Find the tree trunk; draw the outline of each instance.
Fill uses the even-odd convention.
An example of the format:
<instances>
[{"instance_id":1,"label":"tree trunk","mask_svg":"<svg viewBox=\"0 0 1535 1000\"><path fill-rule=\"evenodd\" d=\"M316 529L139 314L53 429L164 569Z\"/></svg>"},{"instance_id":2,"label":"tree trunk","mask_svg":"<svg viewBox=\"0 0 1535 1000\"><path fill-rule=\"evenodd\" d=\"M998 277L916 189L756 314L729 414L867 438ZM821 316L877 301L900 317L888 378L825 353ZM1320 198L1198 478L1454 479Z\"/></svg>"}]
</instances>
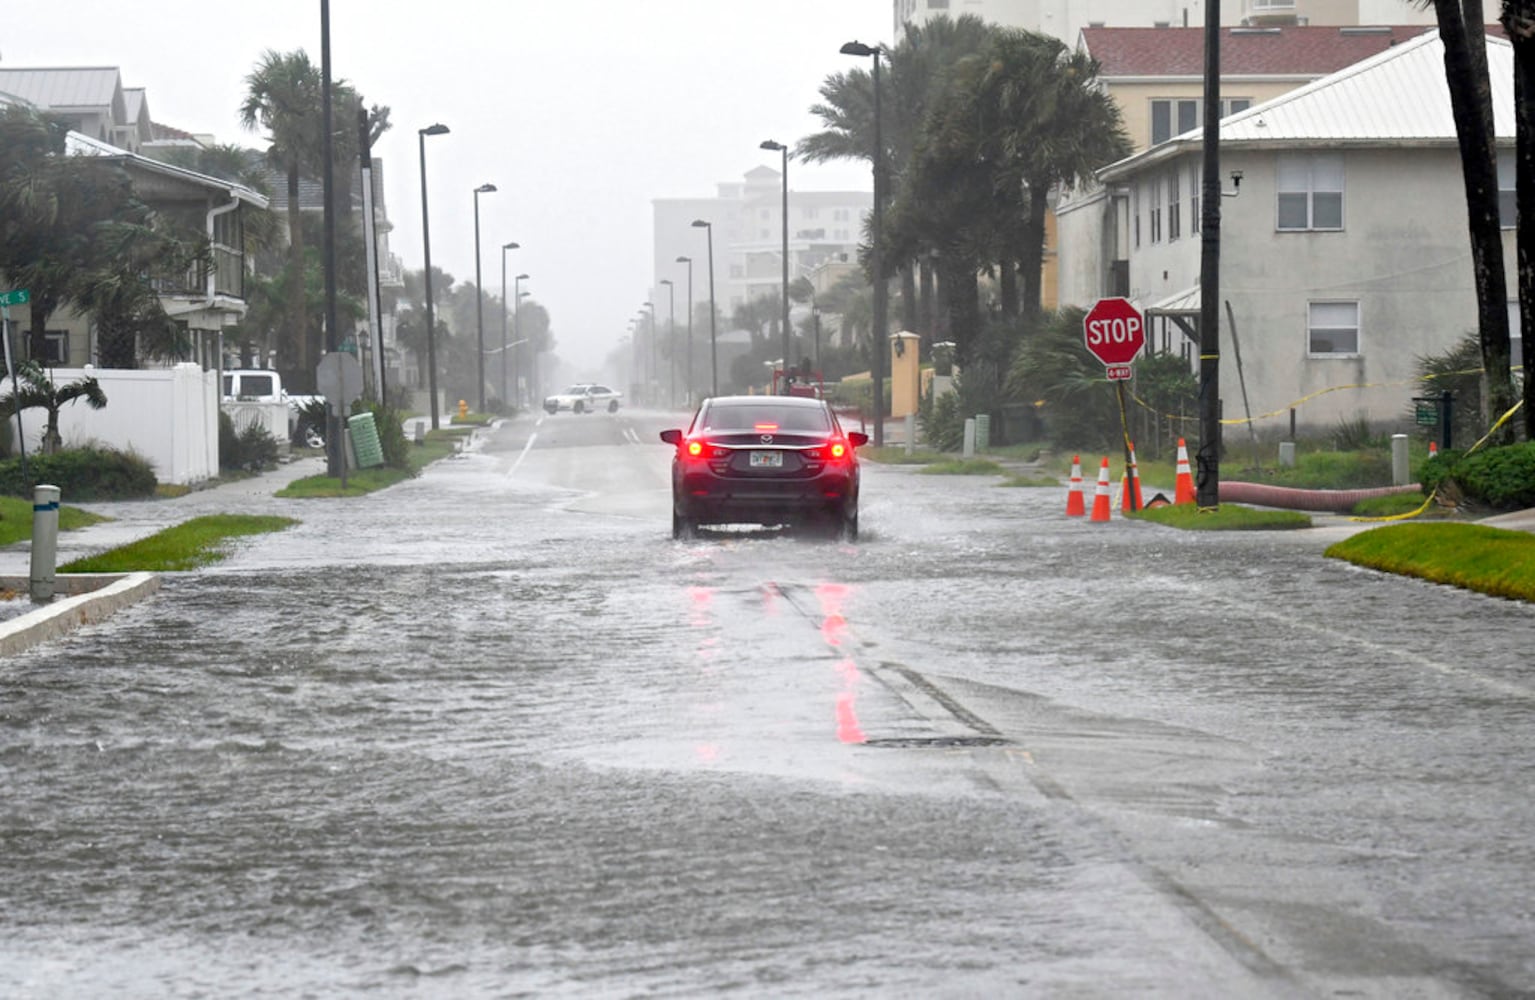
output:
<instances>
[{"instance_id":1,"label":"tree trunk","mask_svg":"<svg viewBox=\"0 0 1535 1000\"><path fill-rule=\"evenodd\" d=\"M296 157L288 164L287 179L287 218L290 241L290 266L288 294L288 341L292 351L291 362L297 375L312 371L314 366L310 359L305 294L305 276L304 243L300 202L299 166Z\"/></svg>"},{"instance_id":2,"label":"tree trunk","mask_svg":"<svg viewBox=\"0 0 1535 1000\"><path fill-rule=\"evenodd\" d=\"M1433 0L1445 52L1445 68L1459 144L1466 197L1475 286L1478 300L1479 338L1494 420L1513 406L1513 388L1509 367L1510 349L1507 316L1507 293L1499 218L1495 142L1481 0ZM1512 442L1512 428L1506 427L1494 439L1502 443Z\"/></svg>"},{"instance_id":3,"label":"tree trunk","mask_svg":"<svg viewBox=\"0 0 1535 1000\"><path fill-rule=\"evenodd\" d=\"M943 256L938 263L941 294L950 320L950 337L956 344L955 353L956 361L962 365L968 363L981 327L978 272L974 262L957 260L952 256Z\"/></svg>"},{"instance_id":4,"label":"tree trunk","mask_svg":"<svg viewBox=\"0 0 1535 1000\"><path fill-rule=\"evenodd\" d=\"M1521 342L1525 374L1523 390L1525 440L1535 441L1535 377L1531 376L1532 349L1535 345L1535 108L1529 104L1535 97L1535 0L1513 0L1504 4L1502 22L1513 48L1516 126L1517 286L1520 309Z\"/></svg>"},{"instance_id":5,"label":"tree trunk","mask_svg":"<svg viewBox=\"0 0 1535 1000\"><path fill-rule=\"evenodd\" d=\"M1045 223L1048 210L1048 184L1036 182L1028 186L1029 212L1024 226L1022 252L1020 256L1020 267L1023 279L1023 315L1029 322L1031 327L1035 325L1042 310L1042 289L1045 246Z\"/></svg>"},{"instance_id":6,"label":"tree trunk","mask_svg":"<svg viewBox=\"0 0 1535 1000\"><path fill-rule=\"evenodd\" d=\"M934 270L931 255L924 254L920 259L919 272L918 317L917 332L921 335L929 348L937 341L935 321L934 286Z\"/></svg>"},{"instance_id":7,"label":"tree trunk","mask_svg":"<svg viewBox=\"0 0 1535 1000\"><path fill-rule=\"evenodd\" d=\"M902 305L902 331L916 332L919 324L916 282L916 269L913 261L908 260L902 263L900 270Z\"/></svg>"},{"instance_id":8,"label":"tree trunk","mask_svg":"<svg viewBox=\"0 0 1535 1000\"><path fill-rule=\"evenodd\" d=\"M1005 255L998 265L1000 300L1000 309L1003 316L1009 319L1015 319L1019 313L1019 286L1018 263L1009 255Z\"/></svg>"}]
</instances>

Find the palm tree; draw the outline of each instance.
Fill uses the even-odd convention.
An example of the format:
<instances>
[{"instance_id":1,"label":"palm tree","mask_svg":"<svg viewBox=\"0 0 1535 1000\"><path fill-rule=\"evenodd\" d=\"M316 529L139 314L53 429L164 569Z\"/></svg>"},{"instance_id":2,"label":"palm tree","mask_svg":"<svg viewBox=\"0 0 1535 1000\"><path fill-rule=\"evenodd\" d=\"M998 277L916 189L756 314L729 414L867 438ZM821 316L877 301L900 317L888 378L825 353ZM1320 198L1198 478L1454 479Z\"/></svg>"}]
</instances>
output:
<instances>
[{"instance_id":1,"label":"palm tree","mask_svg":"<svg viewBox=\"0 0 1535 1000\"><path fill-rule=\"evenodd\" d=\"M18 105L0 110L0 273L30 293L30 356L42 356L47 319L67 303L92 314L106 343L126 344L126 348L103 355L102 363L118 367L134 367L139 349L161 356L174 355L177 345L171 326L145 275L182 272L196 260L203 244L202 234L176 227L174 218L153 212L135 195L129 175L118 164L93 158L66 156L63 128Z\"/></svg>"},{"instance_id":2,"label":"palm tree","mask_svg":"<svg viewBox=\"0 0 1535 1000\"><path fill-rule=\"evenodd\" d=\"M1513 47L1516 131L1517 273L1524 375L1523 382L1525 439L1535 441L1535 378L1531 378L1531 361L1535 347L1535 103L1535 24L1535 0L1503 0L1501 22Z\"/></svg>"},{"instance_id":3,"label":"palm tree","mask_svg":"<svg viewBox=\"0 0 1535 1000\"><path fill-rule=\"evenodd\" d=\"M1482 0L1418 0L1420 6L1433 6L1444 49L1445 72L1457 134L1466 198L1474 281L1478 302L1478 325L1484 369L1488 378L1490 402L1495 415L1500 416L1513 405L1514 392L1510 369L1510 343L1507 313L1507 294L1499 216L1496 147ZM1511 427L1499 432L1504 442L1511 442Z\"/></svg>"},{"instance_id":4,"label":"palm tree","mask_svg":"<svg viewBox=\"0 0 1535 1000\"><path fill-rule=\"evenodd\" d=\"M88 376L62 386L56 386L43 368L34 361L22 362L16 370L18 382L17 390L0 398L0 408L9 418L19 410L41 407L47 411L48 417L42 441L42 453L51 455L61 450L62 442L58 427L60 410L67 404L82 399L93 409L100 410L106 406L107 399L96 378Z\"/></svg>"},{"instance_id":5,"label":"palm tree","mask_svg":"<svg viewBox=\"0 0 1535 1000\"><path fill-rule=\"evenodd\" d=\"M901 41L885 53L888 70L881 75L881 133L888 186L887 193L899 198L915 159L919 136L932 104L941 98L954 63L982 48L994 29L975 15L963 15L955 20L942 15L922 24L906 24ZM874 127L872 76L867 70L859 69L827 76L820 89L822 100L810 108L821 119L825 129L800 140L795 153L807 162L823 162L834 159L872 159ZM919 318L912 261L920 247L908 257L886 252L885 267L903 274L904 325L915 329Z\"/></svg>"},{"instance_id":6,"label":"palm tree","mask_svg":"<svg viewBox=\"0 0 1535 1000\"><path fill-rule=\"evenodd\" d=\"M286 349L301 372L310 369L308 322L304 290L305 250L300 205L300 180L305 166L317 161L321 137L322 76L303 50L283 54L270 49L264 52L255 70L246 77L247 96L240 109L241 124L248 130L265 129L269 140L268 156L271 164L285 174L290 265L287 304L289 310Z\"/></svg>"}]
</instances>

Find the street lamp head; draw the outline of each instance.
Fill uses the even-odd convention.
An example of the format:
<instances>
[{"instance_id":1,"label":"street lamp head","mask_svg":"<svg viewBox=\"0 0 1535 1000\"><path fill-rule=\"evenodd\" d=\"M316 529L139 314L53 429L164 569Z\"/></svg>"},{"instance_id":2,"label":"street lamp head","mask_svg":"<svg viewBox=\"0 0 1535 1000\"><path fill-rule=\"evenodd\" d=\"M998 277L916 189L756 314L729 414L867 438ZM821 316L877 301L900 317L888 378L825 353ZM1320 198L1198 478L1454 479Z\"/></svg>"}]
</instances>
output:
<instances>
[{"instance_id":1,"label":"street lamp head","mask_svg":"<svg viewBox=\"0 0 1535 1000\"><path fill-rule=\"evenodd\" d=\"M432 136L446 134L450 132L449 127L441 123L435 123L417 131L421 136Z\"/></svg>"},{"instance_id":2,"label":"street lamp head","mask_svg":"<svg viewBox=\"0 0 1535 1000\"><path fill-rule=\"evenodd\" d=\"M502 249L507 250L520 249L520 244L516 242L510 242L502 245Z\"/></svg>"},{"instance_id":3,"label":"street lamp head","mask_svg":"<svg viewBox=\"0 0 1535 1000\"><path fill-rule=\"evenodd\" d=\"M670 286L674 284L671 279L661 279L659 282L660 285Z\"/></svg>"},{"instance_id":4,"label":"street lamp head","mask_svg":"<svg viewBox=\"0 0 1535 1000\"><path fill-rule=\"evenodd\" d=\"M874 55L882 50L877 46L870 46L855 40L842 45L840 49L841 54L863 57Z\"/></svg>"},{"instance_id":5,"label":"street lamp head","mask_svg":"<svg viewBox=\"0 0 1535 1000\"><path fill-rule=\"evenodd\" d=\"M676 263L686 263L690 264L694 258L684 255L679 255L676 259Z\"/></svg>"},{"instance_id":6,"label":"street lamp head","mask_svg":"<svg viewBox=\"0 0 1535 1000\"><path fill-rule=\"evenodd\" d=\"M515 276L517 280L525 280L529 279L530 275L526 273L524 273Z\"/></svg>"},{"instance_id":7,"label":"street lamp head","mask_svg":"<svg viewBox=\"0 0 1535 1000\"><path fill-rule=\"evenodd\" d=\"M531 296L531 292L527 291L522 291L518 293L518 298L526 298Z\"/></svg>"},{"instance_id":8,"label":"street lamp head","mask_svg":"<svg viewBox=\"0 0 1535 1000\"><path fill-rule=\"evenodd\" d=\"M788 147L780 143L773 140L766 140L761 142L759 148L764 150L779 151L786 151Z\"/></svg>"},{"instance_id":9,"label":"street lamp head","mask_svg":"<svg viewBox=\"0 0 1535 1000\"><path fill-rule=\"evenodd\" d=\"M701 228L712 228L712 223L702 219L696 219L691 224L692 227Z\"/></svg>"},{"instance_id":10,"label":"street lamp head","mask_svg":"<svg viewBox=\"0 0 1535 1000\"><path fill-rule=\"evenodd\" d=\"M496 192L498 189L493 183L485 183L475 189L475 194Z\"/></svg>"}]
</instances>

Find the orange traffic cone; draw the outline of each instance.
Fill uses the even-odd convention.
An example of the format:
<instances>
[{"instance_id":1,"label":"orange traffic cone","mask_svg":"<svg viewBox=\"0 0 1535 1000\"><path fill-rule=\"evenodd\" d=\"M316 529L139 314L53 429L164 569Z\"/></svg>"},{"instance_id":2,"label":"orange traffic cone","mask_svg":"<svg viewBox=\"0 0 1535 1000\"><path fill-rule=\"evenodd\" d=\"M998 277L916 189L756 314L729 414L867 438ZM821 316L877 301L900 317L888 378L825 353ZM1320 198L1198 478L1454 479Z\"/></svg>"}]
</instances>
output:
<instances>
[{"instance_id":1,"label":"orange traffic cone","mask_svg":"<svg viewBox=\"0 0 1535 1000\"><path fill-rule=\"evenodd\" d=\"M1428 447L1428 457L1431 459L1437 457L1437 443L1433 441L1430 441Z\"/></svg>"},{"instance_id":2,"label":"orange traffic cone","mask_svg":"<svg viewBox=\"0 0 1535 1000\"><path fill-rule=\"evenodd\" d=\"M1111 506L1109 468L1109 459L1105 456L1102 460L1096 487L1094 502L1090 520L1096 522L1105 522L1111 519Z\"/></svg>"},{"instance_id":3,"label":"orange traffic cone","mask_svg":"<svg viewBox=\"0 0 1535 1000\"><path fill-rule=\"evenodd\" d=\"M1132 441L1129 451L1129 477L1130 485L1133 491L1134 503L1134 510L1138 511L1145 508L1134 446Z\"/></svg>"},{"instance_id":4,"label":"orange traffic cone","mask_svg":"<svg viewBox=\"0 0 1535 1000\"><path fill-rule=\"evenodd\" d=\"M1181 437L1178 442L1174 504L1196 503L1196 493L1188 455L1185 440Z\"/></svg>"},{"instance_id":5,"label":"orange traffic cone","mask_svg":"<svg viewBox=\"0 0 1535 1000\"><path fill-rule=\"evenodd\" d=\"M1079 455L1074 454L1066 510L1066 515L1078 517L1086 515L1083 492L1080 459Z\"/></svg>"}]
</instances>

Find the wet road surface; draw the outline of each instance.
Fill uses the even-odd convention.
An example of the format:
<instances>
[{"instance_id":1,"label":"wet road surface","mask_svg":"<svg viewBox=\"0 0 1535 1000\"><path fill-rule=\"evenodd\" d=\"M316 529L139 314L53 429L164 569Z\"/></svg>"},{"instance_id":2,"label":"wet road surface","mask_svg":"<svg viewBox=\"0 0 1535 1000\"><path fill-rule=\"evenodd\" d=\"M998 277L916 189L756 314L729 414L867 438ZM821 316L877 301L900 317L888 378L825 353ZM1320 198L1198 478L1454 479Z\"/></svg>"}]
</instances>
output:
<instances>
[{"instance_id":1,"label":"wet road surface","mask_svg":"<svg viewBox=\"0 0 1535 1000\"><path fill-rule=\"evenodd\" d=\"M855 546L759 531L670 540L662 416L627 412L514 421L416 480L355 502L260 502L305 523L249 543L215 571L169 578L156 599L5 665L0 675L0 994L23 997L268 995L495 996L1522 996L1535 981L1532 682L1520 655L1534 624L1529 607L1356 570L1321 558L1325 532L1224 537L1065 519L1062 493L866 465L862 540Z\"/></svg>"}]
</instances>

